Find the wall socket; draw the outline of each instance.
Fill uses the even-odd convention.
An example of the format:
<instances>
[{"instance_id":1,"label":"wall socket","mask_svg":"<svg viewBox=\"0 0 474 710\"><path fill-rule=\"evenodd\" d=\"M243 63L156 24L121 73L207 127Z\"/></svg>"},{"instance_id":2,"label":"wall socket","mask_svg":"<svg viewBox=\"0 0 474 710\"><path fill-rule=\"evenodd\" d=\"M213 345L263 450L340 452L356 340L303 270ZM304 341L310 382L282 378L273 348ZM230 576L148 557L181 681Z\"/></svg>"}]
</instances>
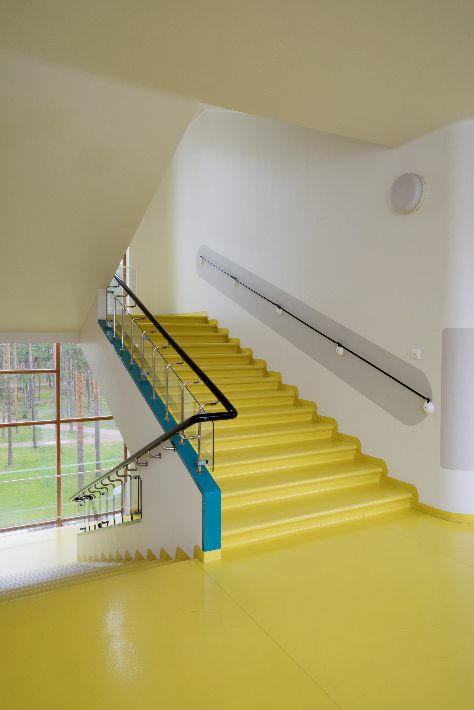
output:
<instances>
[{"instance_id":1,"label":"wall socket","mask_svg":"<svg viewBox=\"0 0 474 710\"><path fill-rule=\"evenodd\" d=\"M413 359L417 360L421 360L421 349L419 348L412 348L411 351L411 355Z\"/></svg>"}]
</instances>

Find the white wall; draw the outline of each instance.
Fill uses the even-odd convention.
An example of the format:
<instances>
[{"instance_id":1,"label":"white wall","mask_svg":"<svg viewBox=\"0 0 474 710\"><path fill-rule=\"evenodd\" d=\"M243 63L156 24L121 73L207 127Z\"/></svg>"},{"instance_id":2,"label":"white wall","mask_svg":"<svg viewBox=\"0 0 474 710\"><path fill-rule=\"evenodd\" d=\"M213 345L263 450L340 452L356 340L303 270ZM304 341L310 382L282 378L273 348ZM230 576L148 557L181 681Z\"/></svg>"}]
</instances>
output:
<instances>
[{"instance_id":1,"label":"white wall","mask_svg":"<svg viewBox=\"0 0 474 710\"><path fill-rule=\"evenodd\" d=\"M0 302L0 330L5 331L49 331L80 330L97 289L108 282L121 258L189 122L197 109L196 101L147 89L0 49L0 134L2 158L0 162L0 232L2 240L0 275L3 291L9 295ZM35 307L40 299L41 308Z\"/></svg>"},{"instance_id":2,"label":"white wall","mask_svg":"<svg viewBox=\"0 0 474 710\"><path fill-rule=\"evenodd\" d=\"M341 431L361 437L365 452L384 458L393 476L416 485L422 502L450 511L474 513L474 472L441 469L440 453L442 329L455 325L472 328L474 316L469 254L472 249L472 155L466 155L467 144L474 131L474 123L457 124L392 150L241 114L208 110L190 125L132 243L130 257L139 274L139 295L158 312L206 309L258 356L266 358L271 369L282 370L285 382L298 385L302 397L316 400L320 413L338 418ZM195 263L197 250L203 243L392 353L410 362L410 348L421 347L422 359L416 363L432 384L436 413L415 427L406 427L197 277ZM419 172L425 177L427 193L421 210L406 217L391 212L387 194L393 179L403 172Z\"/></svg>"},{"instance_id":3,"label":"white wall","mask_svg":"<svg viewBox=\"0 0 474 710\"><path fill-rule=\"evenodd\" d=\"M164 451L161 460L149 460L149 466L139 468L143 481L143 520L135 525L78 537L78 551L83 554L87 552L129 552L133 555L137 549L144 555L149 547L157 554L162 546L172 554L178 546L192 556L194 552L194 545L202 545L202 497L190 475L176 453ZM161 434L162 429L123 365L97 323L98 306L96 301L80 334L80 343L89 364L103 392L130 453L134 453Z\"/></svg>"}]
</instances>

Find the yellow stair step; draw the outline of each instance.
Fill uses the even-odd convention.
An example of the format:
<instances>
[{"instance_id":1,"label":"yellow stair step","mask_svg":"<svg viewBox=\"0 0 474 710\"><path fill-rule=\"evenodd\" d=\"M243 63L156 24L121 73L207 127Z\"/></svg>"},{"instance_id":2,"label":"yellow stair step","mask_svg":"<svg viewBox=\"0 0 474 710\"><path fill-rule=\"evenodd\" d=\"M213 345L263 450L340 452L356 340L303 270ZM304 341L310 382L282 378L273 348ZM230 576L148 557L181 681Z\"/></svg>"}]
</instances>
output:
<instances>
[{"instance_id":1,"label":"yellow stair step","mask_svg":"<svg viewBox=\"0 0 474 710\"><path fill-rule=\"evenodd\" d=\"M315 408L313 404L302 403L300 399L287 406L273 407L268 407L264 404L259 406L240 409L238 415L235 419L221 422L216 422L216 432L225 431L229 429L237 429L254 425L259 426L263 424L284 423L294 423L298 421L309 421L313 419L315 415Z\"/></svg>"},{"instance_id":2,"label":"yellow stair step","mask_svg":"<svg viewBox=\"0 0 474 710\"><path fill-rule=\"evenodd\" d=\"M304 532L316 528L408 508L412 499L411 493L391 486L379 484L370 484L364 486L305 497L306 498L279 501L263 505L226 511L223 517L223 547L227 549L237 546Z\"/></svg>"},{"instance_id":3,"label":"yellow stair step","mask_svg":"<svg viewBox=\"0 0 474 710\"><path fill-rule=\"evenodd\" d=\"M169 323L183 323L187 321L191 323L208 323L209 319L207 313L199 312L198 313L178 314L152 314L158 322Z\"/></svg>"},{"instance_id":4,"label":"yellow stair step","mask_svg":"<svg viewBox=\"0 0 474 710\"><path fill-rule=\"evenodd\" d=\"M234 354L240 352L240 344L236 342L221 342L191 341L179 340L180 347L195 360L195 355ZM176 358L176 351L170 345L167 349L162 351L163 356L168 359L169 356ZM159 339L151 335L151 341L158 346L165 343L164 339ZM145 350L148 349L151 351L151 346L149 342L145 344Z\"/></svg>"},{"instance_id":5,"label":"yellow stair step","mask_svg":"<svg viewBox=\"0 0 474 710\"><path fill-rule=\"evenodd\" d=\"M249 352L244 352L231 353L199 353L191 355L192 359L207 373L208 366L223 364L234 364L251 363L252 359L252 354ZM167 358L169 360L173 360L178 359L177 353L172 356Z\"/></svg>"},{"instance_id":6,"label":"yellow stair step","mask_svg":"<svg viewBox=\"0 0 474 710\"><path fill-rule=\"evenodd\" d=\"M235 399L244 397L245 398L251 397L253 393L259 394L261 392L275 391L281 389L281 383L279 379L273 378L261 378L257 380L242 382L220 383L219 387L223 393L230 397ZM190 385L188 388L198 399L201 394L209 392L207 388L203 383L196 385Z\"/></svg>"},{"instance_id":7,"label":"yellow stair step","mask_svg":"<svg viewBox=\"0 0 474 710\"><path fill-rule=\"evenodd\" d=\"M222 331L228 332L224 329L219 329L217 323L212 321L205 323L198 323L186 321L177 323L171 322L160 322L161 325L171 334L175 337L185 334L193 335L200 334L214 333ZM156 329L155 325L148 320L144 319L134 319L138 326L145 331L154 330Z\"/></svg>"},{"instance_id":8,"label":"yellow stair step","mask_svg":"<svg viewBox=\"0 0 474 710\"><path fill-rule=\"evenodd\" d=\"M257 427L245 427L220 433L216 439L215 448L216 452L230 451L237 448L241 451L247 449L301 442L332 438L334 431L334 423L312 421L288 424L261 425Z\"/></svg>"},{"instance_id":9,"label":"yellow stair step","mask_svg":"<svg viewBox=\"0 0 474 710\"><path fill-rule=\"evenodd\" d=\"M282 468L294 465L298 462L302 464L311 463L320 463L332 461L344 461L353 459L358 449L357 443L350 439L330 439L326 440L292 443L287 443L280 445L269 446L262 450L236 450L229 452L220 452L215 461L215 476L218 481L220 476L242 475L242 472L257 472L266 470L270 467Z\"/></svg>"},{"instance_id":10,"label":"yellow stair step","mask_svg":"<svg viewBox=\"0 0 474 710\"><path fill-rule=\"evenodd\" d=\"M234 403L238 409L241 408L242 410L249 407L254 407L262 405L269 406L278 406L282 404L290 404L295 401L297 394L296 388L287 385L283 385L278 390L260 390L262 391L249 390L236 392L234 396Z\"/></svg>"},{"instance_id":11,"label":"yellow stair step","mask_svg":"<svg viewBox=\"0 0 474 710\"><path fill-rule=\"evenodd\" d=\"M187 346L191 347L194 343L198 345L201 343L205 345L209 343L226 343L230 341L227 333L221 333L215 332L177 333L171 329L168 332L185 350ZM145 339L145 345L150 348L150 340L157 345L162 345L167 342L164 335L162 335L154 331L146 332L149 339Z\"/></svg>"},{"instance_id":12,"label":"yellow stair step","mask_svg":"<svg viewBox=\"0 0 474 710\"><path fill-rule=\"evenodd\" d=\"M251 505L257 505L268 502L317 493L371 483L377 483L385 471L382 465L369 461L357 461L352 462L318 465L310 465L279 470L270 470L264 473L247 476L237 476L220 480L219 484L222 494L222 511L234 508Z\"/></svg>"}]
</instances>

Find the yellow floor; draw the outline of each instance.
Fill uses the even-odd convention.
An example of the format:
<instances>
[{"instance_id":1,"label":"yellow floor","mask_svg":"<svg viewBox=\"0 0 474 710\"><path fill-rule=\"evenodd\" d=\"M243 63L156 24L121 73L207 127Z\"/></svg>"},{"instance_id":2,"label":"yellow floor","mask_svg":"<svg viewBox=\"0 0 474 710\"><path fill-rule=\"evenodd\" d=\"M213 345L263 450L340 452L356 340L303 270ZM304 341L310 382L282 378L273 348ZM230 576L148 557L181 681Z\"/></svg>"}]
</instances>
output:
<instances>
[{"instance_id":1,"label":"yellow floor","mask_svg":"<svg viewBox=\"0 0 474 710\"><path fill-rule=\"evenodd\" d=\"M230 710L236 709L407 710L472 710L474 703L474 526L449 523L412 510L385 518L356 523L278 543L278 547L263 546L227 553L223 560L205 565L192 561L146 567L130 573L69 586L38 595L0 604L2 696L0 705L7 710L43 710L97 708L185 709Z\"/></svg>"}]
</instances>

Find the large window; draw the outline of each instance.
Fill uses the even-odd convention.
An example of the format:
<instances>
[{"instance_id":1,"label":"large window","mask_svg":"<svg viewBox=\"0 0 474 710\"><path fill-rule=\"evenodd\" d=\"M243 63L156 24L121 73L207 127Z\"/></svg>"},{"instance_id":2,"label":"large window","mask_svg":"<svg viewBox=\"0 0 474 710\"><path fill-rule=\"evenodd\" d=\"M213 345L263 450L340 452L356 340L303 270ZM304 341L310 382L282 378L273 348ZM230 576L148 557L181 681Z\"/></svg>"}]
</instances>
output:
<instances>
[{"instance_id":1,"label":"large window","mask_svg":"<svg viewBox=\"0 0 474 710\"><path fill-rule=\"evenodd\" d=\"M35 344L1 343L0 348L0 530L54 522L60 525L78 515L77 506L68 500L76 490L124 459L125 447L107 404L79 346L74 344Z\"/></svg>"}]
</instances>

